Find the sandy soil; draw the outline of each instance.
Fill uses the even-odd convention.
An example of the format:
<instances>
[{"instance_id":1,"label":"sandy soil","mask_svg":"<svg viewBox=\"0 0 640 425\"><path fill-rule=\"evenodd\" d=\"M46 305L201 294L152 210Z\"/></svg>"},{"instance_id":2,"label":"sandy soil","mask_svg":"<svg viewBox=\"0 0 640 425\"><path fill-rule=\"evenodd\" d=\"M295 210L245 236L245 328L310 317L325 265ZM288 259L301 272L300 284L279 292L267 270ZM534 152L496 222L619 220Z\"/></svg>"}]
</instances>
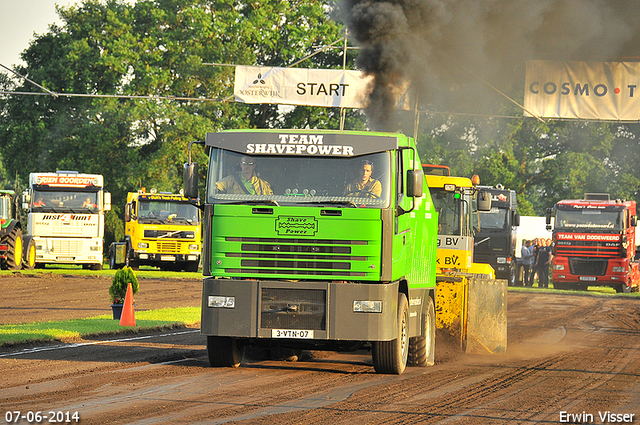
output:
<instances>
[{"instance_id":1,"label":"sandy soil","mask_svg":"<svg viewBox=\"0 0 640 425\"><path fill-rule=\"evenodd\" d=\"M634 423L640 423L640 300L621 297L509 292L509 347L505 355L470 355L438 350L435 367L410 368L401 376L374 374L369 352L339 353L308 357L296 363L245 360L238 369L209 368L204 341L197 329L177 329L31 346L0 348L0 403L3 412L43 412L50 420L52 412L78 412L82 424L121 423L146 424L202 423L281 424L445 424L614 423L623 423L624 415ZM44 277L36 279L14 276L1 278L3 322L104 314L108 309L108 279L52 278ZM135 302L145 309L176 305L176 294L187 305L199 305L200 281L149 280L141 281L141 291ZM607 422L601 415L617 415ZM66 293L60 288L75 288Z\"/></svg>"}]
</instances>

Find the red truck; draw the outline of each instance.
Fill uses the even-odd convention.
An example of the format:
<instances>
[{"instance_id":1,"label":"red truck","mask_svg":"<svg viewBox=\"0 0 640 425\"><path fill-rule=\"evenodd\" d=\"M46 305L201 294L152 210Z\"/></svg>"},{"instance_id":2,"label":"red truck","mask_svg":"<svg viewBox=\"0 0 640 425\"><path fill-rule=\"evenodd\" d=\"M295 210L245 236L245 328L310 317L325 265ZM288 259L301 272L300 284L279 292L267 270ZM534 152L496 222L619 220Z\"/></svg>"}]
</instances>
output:
<instances>
[{"instance_id":1,"label":"red truck","mask_svg":"<svg viewBox=\"0 0 640 425\"><path fill-rule=\"evenodd\" d=\"M555 217L553 232L553 254L552 281L555 289L569 289L586 290L588 286L610 286L618 292L637 292L640 284L640 272L639 263L633 260L636 252L635 239L637 220L635 201L611 200L608 194L592 193L585 195L583 200L562 200L553 207L547 210L547 229L551 231L551 216Z\"/></svg>"}]
</instances>

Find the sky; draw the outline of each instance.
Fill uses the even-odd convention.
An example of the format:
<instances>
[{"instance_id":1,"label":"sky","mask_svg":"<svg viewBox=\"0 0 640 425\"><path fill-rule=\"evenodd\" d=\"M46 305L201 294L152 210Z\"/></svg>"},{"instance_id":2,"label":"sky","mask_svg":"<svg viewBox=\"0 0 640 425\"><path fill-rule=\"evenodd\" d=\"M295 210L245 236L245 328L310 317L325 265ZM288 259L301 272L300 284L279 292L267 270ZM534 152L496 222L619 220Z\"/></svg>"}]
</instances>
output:
<instances>
[{"instance_id":1,"label":"sky","mask_svg":"<svg viewBox=\"0 0 640 425\"><path fill-rule=\"evenodd\" d=\"M8 67L18 64L24 65L20 58L20 54L29 47L30 42L34 39L34 33L41 35L47 32L49 25L54 23L59 25L62 23L56 13L55 5L65 6L76 4L78 0L0 0L0 63Z\"/></svg>"}]
</instances>

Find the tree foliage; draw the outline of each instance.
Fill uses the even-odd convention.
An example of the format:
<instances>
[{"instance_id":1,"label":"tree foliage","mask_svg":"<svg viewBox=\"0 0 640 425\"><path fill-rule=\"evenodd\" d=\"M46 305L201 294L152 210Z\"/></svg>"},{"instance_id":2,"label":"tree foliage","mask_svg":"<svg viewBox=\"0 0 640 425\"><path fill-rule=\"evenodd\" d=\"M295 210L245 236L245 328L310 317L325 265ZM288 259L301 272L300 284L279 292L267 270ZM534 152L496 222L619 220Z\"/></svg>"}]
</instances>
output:
<instances>
[{"instance_id":1,"label":"tree foliage","mask_svg":"<svg viewBox=\"0 0 640 425\"><path fill-rule=\"evenodd\" d=\"M58 8L63 26L51 26L48 32L35 38L22 56L26 64L18 72L55 93L87 94L95 97L10 95L0 101L0 152L7 175L17 174L24 184L30 172L65 169L104 174L106 189L112 192L114 205L123 205L128 191L150 186L166 192L181 189L182 168L190 141L203 139L206 133L228 128L277 127L283 125L300 127L336 125L340 110L333 109L315 110L294 108L285 114L276 105L248 105L229 101L233 90L234 71L232 67L211 65L225 64L286 66L308 55L318 46L328 44L340 38L341 26L329 18L332 2L279 1L245 2L226 0L139 0L132 4L123 0L86 0L74 6ZM339 52L329 51L302 62L300 66L337 67L343 65ZM43 92L40 88L26 81L11 82L1 73L3 89L12 82L18 92ZM203 164L202 173L207 169L203 149L194 148L194 159ZM117 95L137 98L104 97Z\"/></svg>"}]
</instances>

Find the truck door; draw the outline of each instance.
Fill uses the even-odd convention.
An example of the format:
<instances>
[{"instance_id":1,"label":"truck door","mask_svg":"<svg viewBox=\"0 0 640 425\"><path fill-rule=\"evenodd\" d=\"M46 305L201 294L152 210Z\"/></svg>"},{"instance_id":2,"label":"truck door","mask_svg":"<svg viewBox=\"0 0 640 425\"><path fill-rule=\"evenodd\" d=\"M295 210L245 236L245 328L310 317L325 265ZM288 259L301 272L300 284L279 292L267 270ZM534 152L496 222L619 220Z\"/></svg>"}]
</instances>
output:
<instances>
[{"instance_id":1,"label":"truck door","mask_svg":"<svg viewBox=\"0 0 640 425\"><path fill-rule=\"evenodd\" d=\"M414 233L413 222L411 219L411 211L414 200L410 197L406 196L406 178L407 170L411 169L410 165L412 162L411 157L413 153L410 149L405 149L398 152L396 159L396 166L395 211L394 248L394 262L400 262L396 264L410 264L410 261L406 261L412 254L413 241L415 237Z\"/></svg>"}]
</instances>

